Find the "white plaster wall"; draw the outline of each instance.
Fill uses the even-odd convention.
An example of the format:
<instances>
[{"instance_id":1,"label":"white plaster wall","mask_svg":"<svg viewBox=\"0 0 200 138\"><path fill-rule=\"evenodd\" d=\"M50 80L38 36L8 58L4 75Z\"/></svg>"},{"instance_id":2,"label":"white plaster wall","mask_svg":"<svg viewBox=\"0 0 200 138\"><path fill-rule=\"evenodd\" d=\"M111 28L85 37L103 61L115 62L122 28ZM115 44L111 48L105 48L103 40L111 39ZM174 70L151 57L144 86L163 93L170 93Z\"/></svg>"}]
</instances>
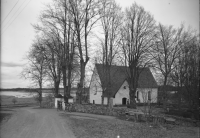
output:
<instances>
[{"instance_id":1,"label":"white plaster wall","mask_svg":"<svg viewBox=\"0 0 200 138\"><path fill-rule=\"evenodd\" d=\"M147 95L148 91L151 91L151 103L157 103L157 99L158 89L156 88L138 88L137 91L139 91L139 95L140 103L142 103L147 102L148 98L148 93Z\"/></svg>"},{"instance_id":2,"label":"white plaster wall","mask_svg":"<svg viewBox=\"0 0 200 138\"><path fill-rule=\"evenodd\" d=\"M95 104L101 104L102 89L101 85L100 84L100 79L97 73L97 70L95 69L92 76L89 90L89 99L90 103L93 103L93 99L95 102Z\"/></svg>"},{"instance_id":3,"label":"white plaster wall","mask_svg":"<svg viewBox=\"0 0 200 138\"><path fill-rule=\"evenodd\" d=\"M57 101L62 101L62 108L64 111L65 107L64 98L55 98L55 108L58 108Z\"/></svg>"},{"instance_id":4,"label":"white plaster wall","mask_svg":"<svg viewBox=\"0 0 200 138\"><path fill-rule=\"evenodd\" d=\"M104 97L104 105L107 105L108 101L108 98L106 97Z\"/></svg>"},{"instance_id":5,"label":"white plaster wall","mask_svg":"<svg viewBox=\"0 0 200 138\"><path fill-rule=\"evenodd\" d=\"M152 96L151 94L152 98L151 102L153 103L157 103L158 92L158 88L153 88L152 91Z\"/></svg>"},{"instance_id":6,"label":"white plaster wall","mask_svg":"<svg viewBox=\"0 0 200 138\"><path fill-rule=\"evenodd\" d=\"M71 93L69 94L73 97L73 101L75 104L76 100L76 93Z\"/></svg>"},{"instance_id":7,"label":"white plaster wall","mask_svg":"<svg viewBox=\"0 0 200 138\"><path fill-rule=\"evenodd\" d=\"M64 98L62 98L62 109L65 110L65 105Z\"/></svg>"},{"instance_id":8,"label":"white plaster wall","mask_svg":"<svg viewBox=\"0 0 200 138\"><path fill-rule=\"evenodd\" d=\"M74 103L74 102L73 98L69 99L68 98L68 103Z\"/></svg>"},{"instance_id":9,"label":"white plaster wall","mask_svg":"<svg viewBox=\"0 0 200 138\"><path fill-rule=\"evenodd\" d=\"M60 98L55 98L55 108L59 107L58 106L57 101L60 101L62 99Z\"/></svg>"},{"instance_id":10,"label":"white plaster wall","mask_svg":"<svg viewBox=\"0 0 200 138\"><path fill-rule=\"evenodd\" d=\"M121 105L122 103L122 98L128 98L126 99L130 101L129 98L130 100L129 95L129 89L127 81L125 81L118 91L115 96L115 98L113 98L113 105ZM127 89L124 89L124 85L126 88Z\"/></svg>"},{"instance_id":11,"label":"white plaster wall","mask_svg":"<svg viewBox=\"0 0 200 138\"><path fill-rule=\"evenodd\" d=\"M128 98L126 99L130 101L129 92L129 86L127 81L125 81L122 86L121 86L119 90L116 94L114 99L113 100L113 105L121 105L122 103L122 98ZM146 96L147 96L148 91L151 91L151 103L157 103L157 101L158 89L156 88L138 88L137 91L139 91L139 95L140 103L144 103L145 100L147 100L148 100L148 97L145 97L143 98L142 93L144 92ZM138 102L136 97L136 101L138 104L139 100ZM124 86L126 86L126 89L124 89ZM145 98L146 98L144 101L143 99ZM137 97L137 92L136 95Z\"/></svg>"}]
</instances>

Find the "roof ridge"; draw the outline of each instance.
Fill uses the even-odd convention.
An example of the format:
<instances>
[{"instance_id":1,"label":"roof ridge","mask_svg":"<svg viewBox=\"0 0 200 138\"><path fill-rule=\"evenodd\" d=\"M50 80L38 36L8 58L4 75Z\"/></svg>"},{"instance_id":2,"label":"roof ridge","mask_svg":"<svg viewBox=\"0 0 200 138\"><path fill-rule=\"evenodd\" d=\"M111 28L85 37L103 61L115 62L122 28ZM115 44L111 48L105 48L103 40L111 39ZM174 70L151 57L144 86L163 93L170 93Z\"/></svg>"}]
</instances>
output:
<instances>
[{"instance_id":1,"label":"roof ridge","mask_svg":"<svg viewBox=\"0 0 200 138\"><path fill-rule=\"evenodd\" d=\"M111 65L112 68L112 66L121 67L127 67L128 69L128 66L118 65ZM141 67L138 69L150 69L150 67ZM95 63L95 65L104 65L106 64Z\"/></svg>"},{"instance_id":2,"label":"roof ridge","mask_svg":"<svg viewBox=\"0 0 200 138\"><path fill-rule=\"evenodd\" d=\"M111 65L110 68L111 87L111 92L113 97L115 94L119 89L123 83L127 78L127 76L126 72L130 70L129 69L127 66ZM154 77L149 67L145 67L143 68L139 68L140 76L139 75L138 85L139 87L137 88L156 88L158 87ZM107 88L107 84L108 80L104 77L108 77L107 76L104 71L104 66L102 66L106 64L102 64L96 63L95 66L97 70L98 75L100 79L101 83L102 83L106 84L103 86L103 85L101 86Z\"/></svg>"}]
</instances>

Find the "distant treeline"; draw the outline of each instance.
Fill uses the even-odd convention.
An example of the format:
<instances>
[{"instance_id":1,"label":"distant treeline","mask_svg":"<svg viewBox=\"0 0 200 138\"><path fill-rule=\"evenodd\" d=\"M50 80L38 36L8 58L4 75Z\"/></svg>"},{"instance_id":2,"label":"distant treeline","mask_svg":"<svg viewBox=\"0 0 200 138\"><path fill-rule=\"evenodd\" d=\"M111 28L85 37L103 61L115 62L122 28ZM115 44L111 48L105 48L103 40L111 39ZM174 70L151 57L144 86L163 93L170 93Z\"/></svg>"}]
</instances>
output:
<instances>
[{"instance_id":1,"label":"distant treeline","mask_svg":"<svg viewBox=\"0 0 200 138\"><path fill-rule=\"evenodd\" d=\"M0 91L25 91L28 92L26 91L34 92L40 89L38 88L0 88ZM54 89L51 88L44 88L41 90L49 90L47 91L52 90Z\"/></svg>"},{"instance_id":2,"label":"distant treeline","mask_svg":"<svg viewBox=\"0 0 200 138\"><path fill-rule=\"evenodd\" d=\"M35 92L40 89L38 88L0 88L0 91L18 91L31 92ZM53 90L53 88L43 88L42 91L45 92L52 92ZM59 92L63 92L64 88L59 88ZM77 88L71 88L71 91L77 91ZM90 89L86 88L84 89L87 91Z\"/></svg>"}]
</instances>

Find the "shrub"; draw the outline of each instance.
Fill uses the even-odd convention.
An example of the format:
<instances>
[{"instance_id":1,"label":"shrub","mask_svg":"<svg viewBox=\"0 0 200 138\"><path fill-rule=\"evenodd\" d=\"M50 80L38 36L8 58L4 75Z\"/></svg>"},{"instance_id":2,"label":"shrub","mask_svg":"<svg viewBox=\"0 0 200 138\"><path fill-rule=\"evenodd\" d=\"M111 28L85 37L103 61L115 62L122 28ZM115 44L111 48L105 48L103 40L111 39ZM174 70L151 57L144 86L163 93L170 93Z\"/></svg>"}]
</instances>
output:
<instances>
[{"instance_id":1,"label":"shrub","mask_svg":"<svg viewBox=\"0 0 200 138\"><path fill-rule=\"evenodd\" d=\"M15 104L17 101L17 99L15 98L12 99L13 104Z\"/></svg>"},{"instance_id":2,"label":"shrub","mask_svg":"<svg viewBox=\"0 0 200 138\"><path fill-rule=\"evenodd\" d=\"M46 97L46 101L49 102L53 102L54 100L54 98L52 94L48 94Z\"/></svg>"}]
</instances>

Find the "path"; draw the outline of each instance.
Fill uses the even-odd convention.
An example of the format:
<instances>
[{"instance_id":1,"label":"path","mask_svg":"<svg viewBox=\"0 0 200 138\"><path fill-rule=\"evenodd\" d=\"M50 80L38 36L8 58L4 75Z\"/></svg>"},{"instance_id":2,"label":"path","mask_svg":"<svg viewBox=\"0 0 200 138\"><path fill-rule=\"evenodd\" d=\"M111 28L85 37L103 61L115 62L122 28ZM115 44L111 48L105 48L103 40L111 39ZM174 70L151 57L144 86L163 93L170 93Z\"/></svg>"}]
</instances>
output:
<instances>
[{"instance_id":1,"label":"path","mask_svg":"<svg viewBox=\"0 0 200 138\"><path fill-rule=\"evenodd\" d=\"M75 138L74 134L73 133L69 128L66 120L60 116L59 117L59 112L56 111L56 109L40 109L28 107L26 108L20 108L17 112L17 113L12 116L9 120L1 125L1 135L0 133L1 138Z\"/></svg>"}]
</instances>

